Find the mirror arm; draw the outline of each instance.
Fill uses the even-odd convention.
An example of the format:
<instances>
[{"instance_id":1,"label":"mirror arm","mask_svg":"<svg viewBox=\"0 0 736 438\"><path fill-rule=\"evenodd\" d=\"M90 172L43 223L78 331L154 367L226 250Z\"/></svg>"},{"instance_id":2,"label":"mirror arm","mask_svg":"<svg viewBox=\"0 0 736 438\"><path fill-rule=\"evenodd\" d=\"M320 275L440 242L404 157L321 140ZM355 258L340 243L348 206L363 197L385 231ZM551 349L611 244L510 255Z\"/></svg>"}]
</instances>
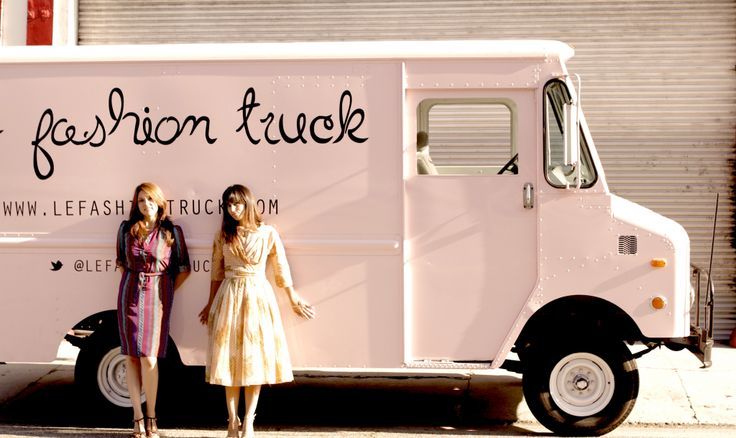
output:
<instances>
[{"instance_id":1,"label":"mirror arm","mask_svg":"<svg viewBox=\"0 0 736 438\"><path fill-rule=\"evenodd\" d=\"M577 108L576 123L577 151L576 155L577 157L577 161L575 165L576 169L576 183L578 190L581 186L581 154L580 145L581 115L582 93L582 85L580 75L576 73L575 75L577 79L578 84L577 95Z\"/></svg>"}]
</instances>

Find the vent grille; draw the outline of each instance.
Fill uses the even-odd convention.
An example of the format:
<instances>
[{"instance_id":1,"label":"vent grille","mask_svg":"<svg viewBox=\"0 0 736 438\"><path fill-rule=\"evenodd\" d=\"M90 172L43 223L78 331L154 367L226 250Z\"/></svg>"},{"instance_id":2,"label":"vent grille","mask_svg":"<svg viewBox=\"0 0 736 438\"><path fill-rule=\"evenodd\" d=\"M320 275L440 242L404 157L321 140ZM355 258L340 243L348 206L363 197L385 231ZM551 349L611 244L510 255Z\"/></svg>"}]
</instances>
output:
<instances>
[{"instance_id":1,"label":"vent grille","mask_svg":"<svg viewBox=\"0 0 736 438\"><path fill-rule=\"evenodd\" d=\"M637 254L638 246L637 237L633 235L626 235L618 237L618 255L630 255Z\"/></svg>"}]
</instances>

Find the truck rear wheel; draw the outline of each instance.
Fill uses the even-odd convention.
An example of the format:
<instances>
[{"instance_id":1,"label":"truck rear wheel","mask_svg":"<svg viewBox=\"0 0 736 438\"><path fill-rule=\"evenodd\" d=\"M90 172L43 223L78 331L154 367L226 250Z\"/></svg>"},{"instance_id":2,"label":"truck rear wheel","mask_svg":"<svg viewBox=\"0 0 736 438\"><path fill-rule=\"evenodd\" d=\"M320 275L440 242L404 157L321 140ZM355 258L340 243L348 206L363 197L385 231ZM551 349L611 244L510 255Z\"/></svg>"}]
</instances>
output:
<instances>
[{"instance_id":1,"label":"truck rear wheel","mask_svg":"<svg viewBox=\"0 0 736 438\"><path fill-rule=\"evenodd\" d=\"M611 342L570 347L560 346L530 355L523 378L523 392L530 410L540 423L555 433L563 435L596 436L608 433L622 423L633 409L638 393L639 382L637 365L628 348L621 342Z\"/></svg>"},{"instance_id":2,"label":"truck rear wheel","mask_svg":"<svg viewBox=\"0 0 736 438\"><path fill-rule=\"evenodd\" d=\"M132 405L127 385L126 366L125 356L120 353L120 342L117 334L109 332L94 332L89 338L85 346L80 350L75 367L75 380L92 399L99 401L109 408L130 408ZM145 394L142 394L142 401L145 401Z\"/></svg>"}]
</instances>

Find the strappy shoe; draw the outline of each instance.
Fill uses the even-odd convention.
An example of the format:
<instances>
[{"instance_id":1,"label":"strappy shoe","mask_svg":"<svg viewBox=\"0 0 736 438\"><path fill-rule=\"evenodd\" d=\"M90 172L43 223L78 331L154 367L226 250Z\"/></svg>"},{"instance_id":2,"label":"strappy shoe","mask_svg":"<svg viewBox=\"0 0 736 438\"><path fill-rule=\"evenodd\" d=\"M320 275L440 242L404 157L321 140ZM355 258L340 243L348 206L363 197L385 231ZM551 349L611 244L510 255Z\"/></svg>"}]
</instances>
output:
<instances>
[{"instance_id":1,"label":"strappy shoe","mask_svg":"<svg viewBox=\"0 0 736 438\"><path fill-rule=\"evenodd\" d=\"M228 419L228 429L226 438L240 438L239 432L240 426L241 428L241 423L240 419L236 417L235 421Z\"/></svg>"},{"instance_id":2,"label":"strappy shoe","mask_svg":"<svg viewBox=\"0 0 736 438\"><path fill-rule=\"evenodd\" d=\"M145 426L145 419L143 416L142 418L133 420L133 433L129 436L132 438L142 438L146 435Z\"/></svg>"},{"instance_id":3,"label":"strappy shoe","mask_svg":"<svg viewBox=\"0 0 736 438\"><path fill-rule=\"evenodd\" d=\"M146 417L145 428L145 436L148 438L161 438L158 432L157 423L157 417Z\"/></svg>"},{"instance_id":4,"label":"strappy shoe","mask_svg":"<svg viewBox=\"0 0 736 438\"><path fill-rule=\"evenodd\" d=\"M253 425L255 417L255 413L254 415L249 415L245 417L245 422L243 423L242 434L242 438L255 438L254 428Z\"/></svg>"}]
</instances>

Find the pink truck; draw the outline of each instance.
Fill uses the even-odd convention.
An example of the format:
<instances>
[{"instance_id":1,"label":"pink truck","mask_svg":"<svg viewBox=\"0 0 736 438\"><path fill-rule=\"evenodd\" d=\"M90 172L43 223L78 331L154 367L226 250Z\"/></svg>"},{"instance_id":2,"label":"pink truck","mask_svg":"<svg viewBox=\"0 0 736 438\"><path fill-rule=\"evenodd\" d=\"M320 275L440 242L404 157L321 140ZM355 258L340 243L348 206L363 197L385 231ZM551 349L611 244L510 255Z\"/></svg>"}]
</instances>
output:
<instances>
[{"instance_id":1,"label":"pink truck","mask_svg":"<svg viewBox=\"0 0 736 438\"><path fill-rule=\"evenodd\" d=\"M196 318L209 293L211 243L220 222L219 196L227 185L240 182L254 189L267 222L276 225L284 238L298 291L319 308L316 321L301 321L284 312L292 356L297 370L381 370L506 368L523 374L524 395L531 412L552 432L598 435L616 428L632 409L638 393L637 356L657 346L691 350L708 366L712 341L712 288L700 293L700 270L691 267L688 235L680 224L611 193L565 62L574 54L568 45L553 41L360 42L0 49L0 171L1 185L0 270L2 289L0 360L8 362L52 361L63 338L80 348L75 377L104 402L129 406L114 312L119 273L115 271L114 233L129 212L132 189L141 181L154 181L165 189L171 214L187 235L194 273L176 294L171 326L172 356L186 365L203 365L206 331ZM628 346L636 343L647 348L634 355Z\"/></svg>"}]
</instances>

